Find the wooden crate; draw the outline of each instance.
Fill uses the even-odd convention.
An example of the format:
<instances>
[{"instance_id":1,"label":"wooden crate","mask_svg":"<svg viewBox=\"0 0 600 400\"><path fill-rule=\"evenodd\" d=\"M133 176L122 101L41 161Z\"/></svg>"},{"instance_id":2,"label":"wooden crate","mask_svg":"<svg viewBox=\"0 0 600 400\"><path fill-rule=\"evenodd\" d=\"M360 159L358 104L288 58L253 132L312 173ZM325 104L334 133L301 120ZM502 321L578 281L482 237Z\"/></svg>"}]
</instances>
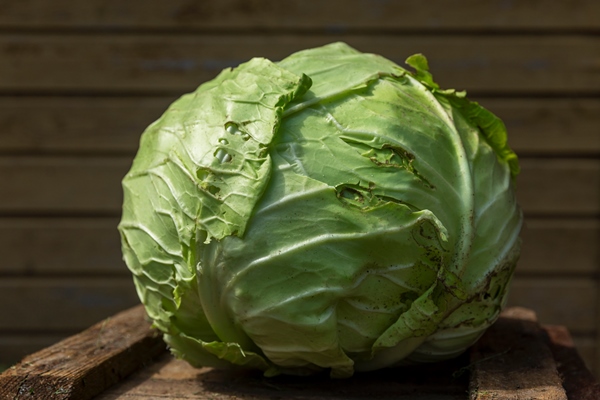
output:
<instances>
[{"instance_id":1,"label":"wooden crate","mask_svg":"<svg viewBox=\"0 0 600 400\"><path fill-rule=\"evenodd\" d=\"M348 380L332 380L325 374L309 377L281 376L267 379L257 371L235 370L195 369L184 362L173 358L167 351L160 335L149 326L142 307L138 306L105 320L74 336L29 356L0 375L0 399L70 399L85 400L93 397L98 400L127 399L204 399L222 400L243 399L296 399L301 400L346 399L388 399L441 400L528 399L558 400L567 399L590 400L600 398L600 387L577 354L568 331L562 326L540 326L533 311L522 308L508 308L473 348L457 359L435 364L393 368L367 373L358 373Z\"/></svg>"}]
</instances>

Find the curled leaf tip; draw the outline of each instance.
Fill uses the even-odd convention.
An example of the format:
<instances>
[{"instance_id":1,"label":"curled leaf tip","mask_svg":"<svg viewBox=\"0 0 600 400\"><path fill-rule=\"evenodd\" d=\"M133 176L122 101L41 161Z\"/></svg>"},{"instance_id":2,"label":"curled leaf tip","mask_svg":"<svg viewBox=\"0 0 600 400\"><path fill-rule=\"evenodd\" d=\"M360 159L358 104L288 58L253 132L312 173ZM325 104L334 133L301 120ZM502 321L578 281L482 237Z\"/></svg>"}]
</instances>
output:
<instances>
[{"instance_id":1,"label":"curled leaf tip","mask_svg":"<svg viewBox=\"0 0 600 400\"><path fill-rule=\"evenodd\" d=\"M421 52L416 54L412 55L406 59L405 63L410 66L415 70L412 74L415 78L427 86L433 89L439 89L439 85L434 82L431 74L429 71L429 64L427 59Z\"/></svg>"}]
</instances>

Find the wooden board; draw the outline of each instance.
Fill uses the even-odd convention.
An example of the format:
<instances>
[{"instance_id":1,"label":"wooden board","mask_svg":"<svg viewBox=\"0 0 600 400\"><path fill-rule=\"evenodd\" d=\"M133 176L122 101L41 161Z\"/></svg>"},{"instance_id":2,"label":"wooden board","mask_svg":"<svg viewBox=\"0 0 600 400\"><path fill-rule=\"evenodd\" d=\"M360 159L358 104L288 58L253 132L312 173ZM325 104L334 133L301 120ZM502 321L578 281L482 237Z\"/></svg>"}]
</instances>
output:
<instances>
[{"instance_id":1,"label":"wooden board","mask_svg":"<svg viewBox=\"0 0 600 400\"><path fill-rule=\"evenodd\" d=\"M548 159L540 158L538 159L524 159L520 160L522 171L518 178L517 189L517 198L526 215L563 216L567 215L588 216L597 216L600 212L600 159Z\"/></svg>"},{"instance_id":2,"label":"wooden board","mask_svg":"<svg viewBox=\"0 0 600 400\"><path fill-rule=\"evenodd\" d=\"M310 400L369 399L403 399L434 400L465 399L480 400L496 398L521 399L563 400L573 393L599 396L598 385L573 351L573 344L568 331L559 327L539 328L532 310L508 308L497 322L466 355L447 362L357 374L349 380L331 380L325 375L310 377L278 377L267 379L253 371L226 371L207 368L196 369L167 355L128 378L129 374L144 365L154 355L165 350L143 320L143 311L136 307L38 353L30 355L19 364L0 375L0 398L43 398L51 400L87 399L97 395L99 400L136 398L195 399L227 400L240 398L251 399L281 398ZM576 397L585 400L598 397Z\"/></svg>"},{"instance_id":3,"label":"wooden board","mask_svg":"<svg viewBox=\"0 0 600 400\"><path fill-rule=\"evenodd\" d=\"M431 0L425 8L420 0L405 0L401 2L353 0L322 0L317 4L299 0L288 0L284 2L273 0L225 0L199 3L191 0L178 0L149 2L142 0L91 0L80 2L65 0L55 0L50 3L42 0L14 1L7 0L0 2L0 27L14 29L34 28L41 29L80 28L199 30L205 30L233 32L251 29L260 30L303 30L332 32L361 30L390 31L442 31L453 30L464 31L553 30L597 31L600 27L597 17L600 13L600 8L595 0L555 0L551 2L510 2L495 0L483 2L475 0L461 1L459 8L455 2L444 0Z\"/></svg>"},{"instance_id":4,"label":"wooden board","mask_svg":"<svg viewBox=\"0 0 600 400\"><path fill-rule=\"evenodd\" d=\"M12 367L0 376L0 399L71 399L86 400L101 392L107 387L118 382L167 349L160 336L150 329L150 323L145 321L145 311L138 307L116 315L99 323L79 334L68 338L57 344L25 358L22 363Z\"/></svg>"},{"instance_id":5,"label":"wooden board","mask_svg":"<svg viewBox=\"0 0 600 400\"><path fill-rule=\"evenodd\" d=\"M501 318L484 335L474 346L470 353L472 373L469 386L470 398L474 400L502 399L507 400L534 399L555 400L567 400L567 396L557 369L557 364L551 351L537 322L535 313L527 309L514 308L506 310Z\"/></svg>"},{"instance_id":6,"label":"wooden board","mask_svg":"<svg viewBox=\"0 0 600 400\"><path fill-rule=\"evenodd\" d=\"M530 308L535 310L541 322L545 324L555 324L568 326L570 331L579 333L596 331L597 327L598 303L598 285L594 280L587 278L572 278L560 277L553 279L546 279L539 276L527 278L516 277L512 284L509 299L509 306L517 306Z\"/></svg>"},{"instance_id":7,"label":"wooden board","mask_svg":"<svg viewBox=\"0 0 600 400\"><path fill-rule=\"evenodd\" d=\"M51 215L83 215L81 213L116 216L120 214L122 202L121 181L131 165L131 157L8 157L0 157L0 185L3 189L3 194L0 198L0 214L14 213L18 214L31 213ZM526 214L539 215L558 214L564 216L594 216L600 214L600 161L593 159L536 159L526 158L521 160L522 171L518 181L518 200Z\"/></svg>"},{"instance_id":8,"label":"wooden board","mask_svg":"<svg viewBox=\"0 0 600 400\"><path fill-rule=\"evenodd\" d=\"M101 277L114 276L128 276L129 274L122 259L119 234L117 230L118 218L0 218L0 253L3 257L0 275L9 276L25 275L30 276L97 276Z\"/></svg>"},{"instance_id":9,"label":"wooden board","mask_svg":"<svg viewBox=\"0 0 600 400\"><path fill-rule=\"evenodd\" d=\"M119 217L101 218L29 218L0 218L0 253L3 257L0 275L9 276L25 275L48 276L128 276L129 272L122 261L119 235L117 229ZM594 276L598 271L597 261L600 257L600 219L579 219L559 218L551 219L527 218L522 234L523 245L516 275L529 277L550 275L554 276L587 277Z\"/></svg>"},{"instance_id":10,"label":"wooden board","mask_svg":"<svg viewBox=\"0 0 600 400\"><path fill-rule=\"evenodd\" d=\"M1 278L0 283L0 304L10 304L10 306L0 308L0 332L37 332L58 333L80 330L119 311L139 304L131 276L118 278L107 278L99 277L77 278L24 277L12 278Z\"/></svg>"},{"instance_id":11,"label":"wooden board","mask_svg":"<svg viewBox=\"0 0 600 400\"><path fill-rule=\"evenodd\" d=\"M7 154L47 153L52 154L134 154L138 147L140 135L149 124L158 118L177 96L155 97L62 97L58 96L42 97L20 97L0 98L0 130L2 137L0 144L0 152ZM478 97L471 100L476 100L503 119L509 132L509 143L519 155L600 155L600 135L597 129L600 124L600 99L495 98Z\"/></svg>"},{"instance_id":12,"label":"wooden board","mask_svg":"<svg viewBox=\"0 0 600 400\"><path fill-rule=\"evenodd\" d=\"M555 276L595 276L599 271L598 259L600 260L600 219L576 219L554 218L550 219L534 218L526 218L521 237L523 241L519 262L516 274L521 275L546 277L550 275Z\"/></svg>"},{"instance_id":13,"label":"wooden board","mask_svg":"<svg viewBox=\"0 0 600 400\"><path fill-rule=\"evenodd\" d=\"M561 360L557 364L557 368L563 382L563 386L570 399L589 400L597 400L600 396L600 384L590 371L586 370L581 358L575 348L574 343L567 329L563 326L545 326L543 327L549 338L550 349L556 360Z\"/></svg>"},{"instance_id":14,"label":"wooden board","mask_svg":"<svg viewBox=\"0 0 600 400\"><path fill-rule=\"evenodd\" d=\"M594 36L576 35L510 35L506 36L424 35L326 35L261 34L227 35L206 34L198 35L130 35L100 34L79 35L8 34L0 36L0 93L57 93L84 94L101 93L178 94L195 89L199 84L215 77L221 70L259 56L279 60L296 51L342 40L362 51L380 54L402 64L407 57L418 52L429 56L432 73L443 88L465 89L477 93L512 95L532 94L551 95L596 95L600 90L600 75L597 70L600 54L600 39Z\"/></svg>"}]
</instances>

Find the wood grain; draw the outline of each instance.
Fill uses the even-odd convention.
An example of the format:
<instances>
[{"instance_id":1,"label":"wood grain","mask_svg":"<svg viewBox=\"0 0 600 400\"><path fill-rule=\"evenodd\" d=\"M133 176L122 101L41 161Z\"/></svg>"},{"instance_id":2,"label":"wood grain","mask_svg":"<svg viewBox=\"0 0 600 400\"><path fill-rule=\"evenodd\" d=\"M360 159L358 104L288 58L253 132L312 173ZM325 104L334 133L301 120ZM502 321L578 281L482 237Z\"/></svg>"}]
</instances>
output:
<instances>
[{"instance_id":1,"label":"wood grain","mask_svg":"<svg viewBox=\"0 0 600 400\"><path fill-rule=\"evenodd\" d=\"M20 363L0 375L0 398L64 400L68 399L87 400L102 392L108 387L118 382L150 361L158 355L165 352L166 347L160 336L150 328L150 323L145 320L145 312L142 307L137 307L116 315L91 327L78 335L72 336L50 347L28 356Z\"/></svg>"},{"instance_id":2,"label":"wood grain","mask_svg":"<svg viewBox=\"0 0 600 400\"><path fill-rule=\"evenodd\" d=\"M549 347L557 363L557 369L562 380L565 391L570 399L587 400L597 400L600 396L600 384L586 367L575 348L575 344L568 330L563 326L543 326L544 331L546 332L549 338Z\"/></svg>"},{"instance_id":3,"label":"wood grain","mask_svg":"<svg viewBox=\"0 0 600 400\"><path fill-rule=\"evenodd\" d=\"M30 333L26 332L16 333L0 333L0 354L2 355L0 369L3 367L9 367L15 364L21 360L26 356L56 343L74 334L79 333L76 331L66 331L62 334L50 333Z\"/></svg>"},{"instance_id":4,"label":"wood grain","mask_svg":"<svg viewBox=\"0 0 600 400\"><path fill-rule=\"evenodd\" d=\"M596 36L574 35L510 35L506 36L422 35L323 35L263 34L229 35L206 34L198 35L136 35L96 34L82 35L52 34L8 34L0 36L0 93L140 93L169 93L174 95L193 90L201 83L215 77L221 70L259 56L279 60L296 51L342 40L362 51L380 54L402 64L407 57L415 53L423 53L429 57L432 72L441 86L482 93L510 95L529 94L594 95L600 91L600 41Z\"/></svg>"},{"instance_id":5,"label":"wood grain","mask_svg":"<svg viewBox=\"0 0 600 400\"><path fill-rule=\"evenodd\" d=\"M300 0L289 0L284 2L273 0L226 0L206 2L197 2L190 0L153 1L131 0L124 2L117 0L90 0L83 2L75 2L67 0L55 0L50 3L42 0L15 1L5 0L0 2L0 27L14 29L88 28L221 31L232 32L251 29L258 30L302 30L332 32L360 30L381 31L445 31L449 30L468 31L553 30L597 31L600 25L596 16L600 14L598 3L592 0L557 0L550 2L508 2L497 0L483 2L475 0L461 1L459 8L450 0L431 0L425 8L419 0L407 0L400 2L377 2L362 0L321 0L316 8L313 4Z\"/></svg>"},{"instance_id":6,"label":"wood grain","mask_svg":"<svg viewBox=\"0 0 600 400\"><path fill-rule=\"evenodd\" d=\"M132 154L137 150L141 133L152 122L157 119L177 96L141 97L66 97L57 96L42 97L20 97L0 98L0 131L2 135L0 142L0 152L7 154L58 153L81 154ZM509 143L519 155L600 155L600 134L597 128L600 124L600 99L586 99L501 98L477 97L471 100L476 100L503 119L509 132Z\"/></svg>"},{"instance_id":7,"label":"wood grain","mask_svg":"<svg viewBox=\"0 0 600 400\"><path fill-rule=\"evenodd\" d=\"M546 400L567 400L567 396L563 387L553 355L546 342L544 333L537 323L535 313L530 310L517 308L506 310L503 315L482 337L473 347L470 352L470 357L472 372L469 388L471 400L501 399L506 400L535 399Z\"/></svg>"}]
</instances>

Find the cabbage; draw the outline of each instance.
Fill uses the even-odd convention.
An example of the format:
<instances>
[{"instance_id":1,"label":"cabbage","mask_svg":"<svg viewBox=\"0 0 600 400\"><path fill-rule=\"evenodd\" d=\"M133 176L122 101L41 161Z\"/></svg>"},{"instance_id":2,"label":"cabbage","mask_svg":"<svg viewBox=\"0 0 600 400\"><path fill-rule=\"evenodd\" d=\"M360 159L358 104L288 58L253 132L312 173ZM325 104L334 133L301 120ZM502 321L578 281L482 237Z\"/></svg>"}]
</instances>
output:
<instances>
[{"instance_id":1,"label":"cabbage","mask_svg":"<svg viewBox=\"0 0 600 400\"><path fill-rule=\"evenodd\" d=\"M425 56L418 54L408 58L409 71L380 56L360 53L341 42L296 53L277 63L259 57L224 72L173 103L164 114L145 131L132 167L123 182L124 202L120 229L123 253L146 311L174 354L195 366L258 368L268 376L282 373L304 375L327 369L333 377L348 377L354 373L409 363L436 361L454 357L473 344L498 316L506 301L507 290L519 253L522 216L515 199L514 183L519 168L517 158L508 146L505 127L497 117L456 90L442 90L432 79Z\"/></svg>"}]
</instances>

